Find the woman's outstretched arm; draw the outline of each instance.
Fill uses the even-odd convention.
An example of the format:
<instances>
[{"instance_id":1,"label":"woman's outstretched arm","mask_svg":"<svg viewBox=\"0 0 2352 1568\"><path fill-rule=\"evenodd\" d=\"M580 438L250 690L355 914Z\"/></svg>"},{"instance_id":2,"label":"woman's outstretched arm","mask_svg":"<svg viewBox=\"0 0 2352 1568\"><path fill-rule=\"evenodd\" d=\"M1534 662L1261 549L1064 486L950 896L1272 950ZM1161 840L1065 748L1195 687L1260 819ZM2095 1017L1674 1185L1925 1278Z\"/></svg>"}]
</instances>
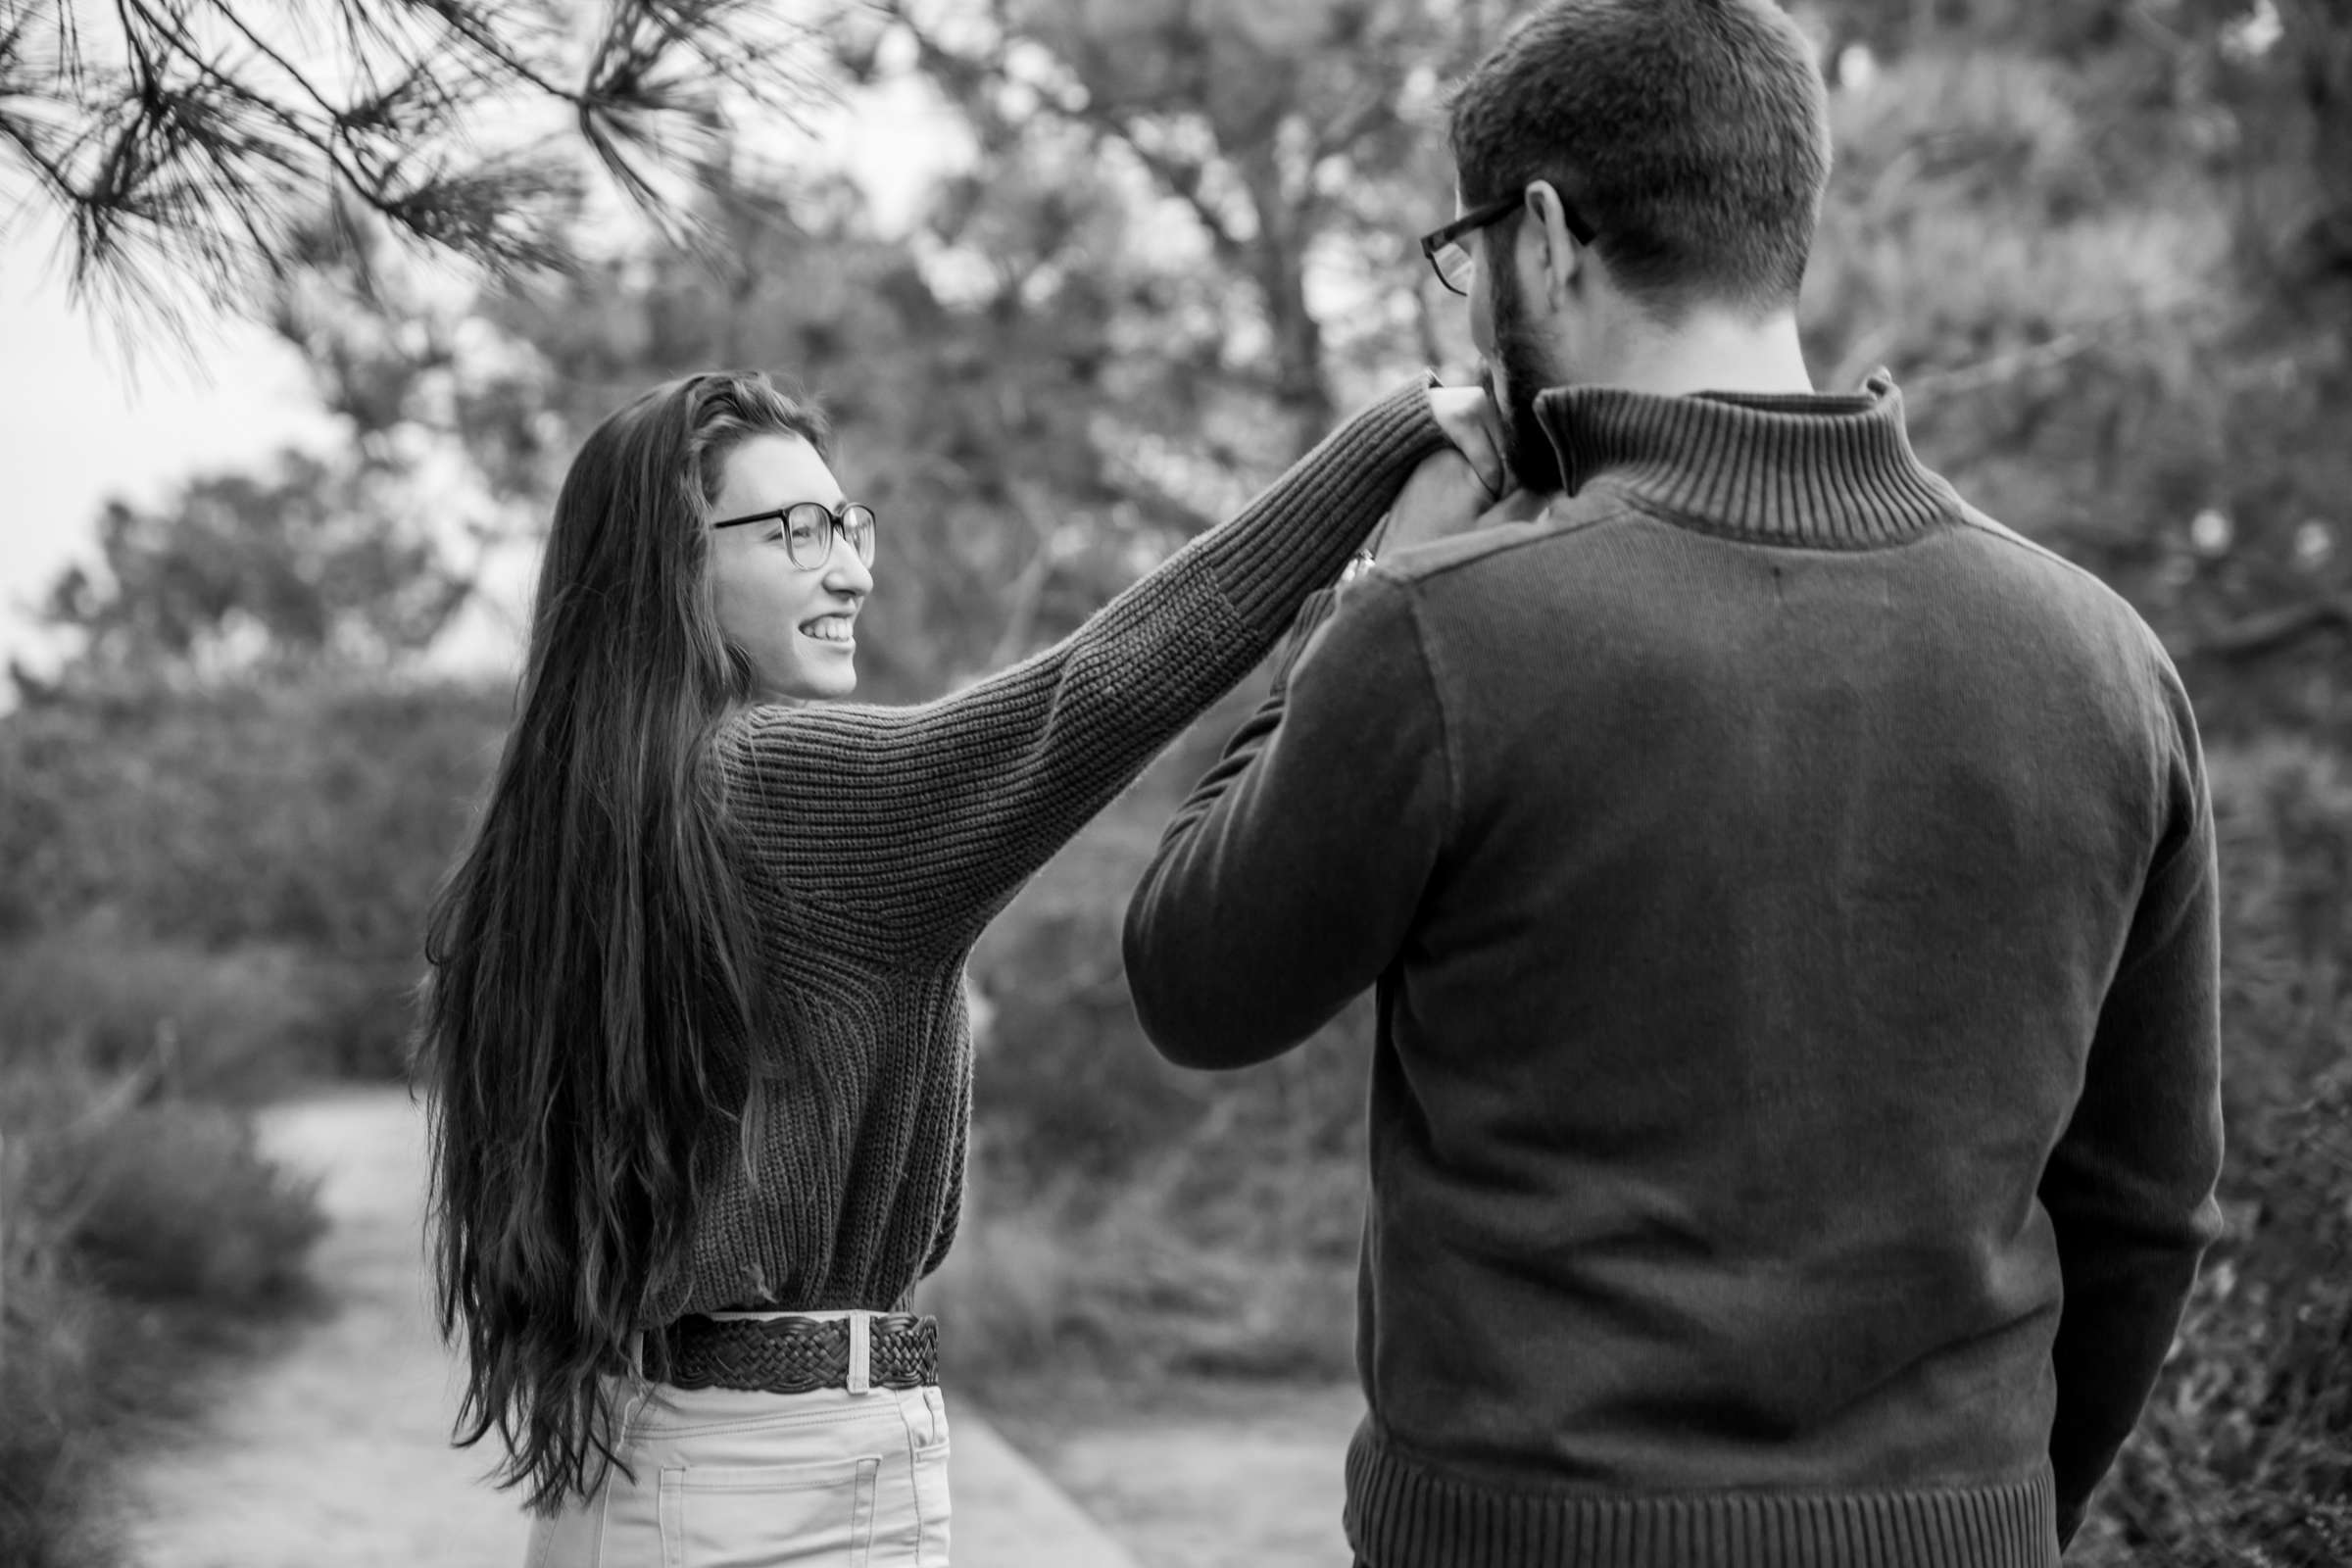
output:
<instances>
[{"instance_id":1,"label":"woman's outstretched arm","mask_svg":"<svg viewBox=\"0 0 2352 1568\"><path fill-rule=\"evenodd\" d=\"M909 708L835 703L753 708L722 731L718 751L735 819L760 875L805 917L818 917L834 950L892 958L967 938L1166 745L1272 648L1308 595L1329 586L1416 465L1449 443L1419 384L1385 398L1327 437L1235 517L1199 537L1054 646L957 694Z\"/></svg>"}]
</instances>

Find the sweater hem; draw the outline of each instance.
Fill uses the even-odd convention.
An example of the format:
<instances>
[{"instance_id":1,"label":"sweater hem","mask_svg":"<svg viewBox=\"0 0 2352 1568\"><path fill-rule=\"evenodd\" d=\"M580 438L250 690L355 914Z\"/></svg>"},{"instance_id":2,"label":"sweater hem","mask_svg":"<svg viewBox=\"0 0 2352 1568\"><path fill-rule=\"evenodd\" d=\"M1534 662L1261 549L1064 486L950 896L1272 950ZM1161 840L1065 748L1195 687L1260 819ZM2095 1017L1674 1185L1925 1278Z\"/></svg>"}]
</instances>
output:
<instances>
[{"instance_id":1,"label":"sweater hem","mask_svg":"<svg viewBox=\"0 0 2352 1568\"><path fill-rule=\"evenodd\" d=\"M2060 1561L2053 1478L2046 1461L2022 1478L1979 1486L1888 1491L1739 1491L1648 1494L1519 1490L1480 1483L1406 1456L1383 1441L1367 1420L1348 1448L1345 1521L1348 1542L1369 1568L2055 1568Z\"/></svg>"}]
</instances>

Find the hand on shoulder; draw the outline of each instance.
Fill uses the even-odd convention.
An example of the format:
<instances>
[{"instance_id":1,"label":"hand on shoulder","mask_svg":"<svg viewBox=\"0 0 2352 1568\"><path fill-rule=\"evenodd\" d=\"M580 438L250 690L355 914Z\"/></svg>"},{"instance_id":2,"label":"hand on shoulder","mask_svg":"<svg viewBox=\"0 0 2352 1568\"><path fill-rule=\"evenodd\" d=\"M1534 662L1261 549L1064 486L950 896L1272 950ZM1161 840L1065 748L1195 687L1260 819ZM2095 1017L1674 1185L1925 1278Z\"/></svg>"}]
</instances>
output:
<instances>
[{"instance_id":1,"label":"hand on shoulder","mask_svg":"<svg viewBox=\"0 0 2352 1568\"><path fill-rule=\"evenodd\" d=\"M1499 417L1485 386L1455 387L1432 385L1428 390L1432 413L1459 455L1473 468L1491 498L1500 494L1507 480Z\"/></svg>"},{"instance_id":2,"label":"hand on shoulder","mask_svg":"<svg viewBox=\"0 0 2352 1568\"><path fill-rule=\"evenodd\" d=\"M1373 548L1383 556L1466 532L1488 521L1509 520L1487 515L1500 501L1507 474L1501 456L1498 418L1484 388L1432 386L1429 390L1431 410L1453 446L1423 461L1407 478Z\"/></svg>"}]
</instances>

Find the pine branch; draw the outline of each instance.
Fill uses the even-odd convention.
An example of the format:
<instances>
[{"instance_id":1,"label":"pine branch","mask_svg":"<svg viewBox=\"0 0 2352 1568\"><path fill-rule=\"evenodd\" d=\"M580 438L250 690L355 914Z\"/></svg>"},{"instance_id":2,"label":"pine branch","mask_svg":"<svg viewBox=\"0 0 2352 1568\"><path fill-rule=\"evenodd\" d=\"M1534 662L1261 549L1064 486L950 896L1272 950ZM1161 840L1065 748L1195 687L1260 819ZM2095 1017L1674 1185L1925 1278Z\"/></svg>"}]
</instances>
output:
<instances>
[{"instance_id":1,"label":"pine branch","mask_svg":"<svg viewBox=\"0 0 2352 1568\"><path fill-rule=\"evenodd\" d=\"M753 0L612 0L586 56L569 43L563 11L541 0L109 0L110 36L70 0L0 0L0 175L20 174L15 210L0 214L0 232L36 212L62 219L74 297L109 296L127 313L177 325L179 295L188 289L214 307L263 314L271 285L325 209L368 212L394 233L502 275L565 266L567 225L584 188L556 142L518 143L498 117L534 101L559 107L605 174L671 239L697 237L683 190L718 176L736 109L792 121L827 92L805 47L818 23L784 23Z\"/></svg>"}]
</instances>

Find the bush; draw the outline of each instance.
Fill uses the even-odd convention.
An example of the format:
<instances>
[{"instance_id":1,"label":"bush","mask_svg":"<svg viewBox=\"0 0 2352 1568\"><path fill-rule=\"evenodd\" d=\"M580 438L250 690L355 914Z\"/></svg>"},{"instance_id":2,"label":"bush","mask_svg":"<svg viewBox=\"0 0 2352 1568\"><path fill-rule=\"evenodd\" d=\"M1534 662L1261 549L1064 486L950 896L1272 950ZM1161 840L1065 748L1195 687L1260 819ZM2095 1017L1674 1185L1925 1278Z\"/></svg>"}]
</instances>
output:
<instances>
[{"instance_id":1,"label":"bush","mask_svg":"<svg viewBox=\"0 0 2352 1568\"><path fill-rule=\"evenodd\" d=\"M59 931L104 915L125 932L213 952L245 945L289 946L349 960L407 961L416 953L425 905L458 847L499 746L511 699L483 685L363 684L325 680L310 684L221 690L124 692L27 707L0 717L0 932Z\"/></svg>"},{"instance_id":2,"label":"bush","mask_svg":"<svg viewBox=\"0 0 2352 1568\"><path fill-rule=\"evenodd\" d=\"M1258 1382L1334 1382L1352 1369L1353 1225L1360 1215L1360 1172L1352 1172L1346 1205L1351 1242L1344 1257L1310 1250L1287 1255L1255 1237L1214 1239L1170 1184L1133 1182L1110 1190L1073 1178L1014 1202L999 1203L978 1184L964 1231L947 1264L918 1291L917 1306L941 1319L943 1354L957 1382L985 1397L1040 1371L1128 1379L1174 1375L1237 1377Z\"/></svg>"},{"instance_id":3,"label":"bush","mask_svg":"<svg viewBox=\"0 0 2352 1568\"><path fill-rule=\"evenodd\" d=\"M244 690L122 691L29 706L0 716L0 1035L22 1050L28 1038L115 1067L143 1058L169 1037L190 1089L250 1099L297 1076L397 1077L402 1070L427 904L459 846L499 746L510 698L489 686L318 682Z\"/></svg>"},{"instance_id":4,"label":"bush","mask_svg":"<svg viewBox=\"0 0 2352 1568\"><path fill-rule=\"evenodd\" d=\"M2352 1032L2344 976L2352 960L2352 771L2338 756L2295 740L2278 739L2248 749L2218 753L2211 761L2223 880L2225 1084L2231 1137L2265 1149L2273 1138L2264 1120L2301 1105L2324 1074L2343 1059Z\"/></svg>"},{"instance_id":5,"label":"bush","mask_svg":"<svg viewBox=\"0 0 2352 1568\"><path fill-rule=\"evenodd\" d=\"M56 1247L13 1210L20 1184L9 1178L22 1161L12 1151L0 1158L0 1291L5 1290L5 1313L0 1315L0 1404L9 1414L0 1424L0 1561L25 1568L112 1568L118 1550L100 1504L106 1490L106 1449L99 1432L103 1396L99 1388L99 1347L112 1314L106 1298L71 1274Z\"/></svg>"},{"instance_id":6,"label":"bush","mask_svg":"<svg viewBox=\"0 0 2352 1568\"><path fill-rule=\"evenodd\" d=\"M108 1079L68 1066L12 1064L0 1077L0 1561L24 1568L112 1568L121 1549L109 1527L113 1475L127 1437L184 1409L210 1353L237 1343L236 1330L270 1319L302 1297L302 1265L324 1224L310 1187L290 1180L259 1155L246 1120L228 1109L175 1101L135 1102L145 1078Z\"/></svg>"},{"instance_id":7,"label":"bush","mask_svg":"<svg viewBox=\"0 0 2352 1568\"><path fill-rule=\"evenodd\" d=\"M403 1069L416 965L345 959L287 944L245 944L218 951L127 933L111 920L95 919L0 949L0 1054L20 1064L37 1059L120 1073L153 1066L169 1091L249 1104L320 1077L397 1078Z\"/></svg>"},{"instance_id":8,"label":"bush","mask_svg":"<svg viewBox=\"0 0 2352 1568\"><path fill-rule=\"evenodd\" d=\"M71 1246L100 1283L131 1299L251 1309L282 1303L301 1283L308 1250L324 1229L313 1183L291 1179L260 1154L250 1120L226 1108L187 1103L139 1106L108 1121L70 1152L76 1195Z\"/></svg>"},{"instance_id":9,"label":"bush","mask_svg":"<svg viewBox=\"0 0 2352 1568\"><path fill-rule=\"evenodd\" d=\"M2275 1140L2238 1159L2231 1235L2202 1275L2165 1376L2102 1498L2105 1527L2086 1562L2210 1568L2252 1562L2286 1568L2332 1568L2352 1559L2352 1073L2337 1071L2311 1101L2274 1122Z\"/></svg>"},{"instance_id":10,"label":"bush","mask_svg":"<svg viewBox=\"0 0 2352 1568\"><path fill-rule=\"evenodd\" d=\"M2352 777L2341 760L2308 744L2280 741L2213 759L2223 861L2225 1082L2231 1147L2222 1188L2230 1230L2208 1259L2156 1393L2101 1495L2077 1557L2093 1568L2216 1568L2242 1563L2317 1568L2352 1561L2352 1040L2341 979L2352 950Z\"/></svg>"},{"instance_id":11,"label":"bush","mask_svg":"<svg viewBox=\"0 0 2352 1568\"><path fill-rule=\"evenodd\" d=\"M1178 797L1215 754L1212 720L1073 842L990 928L972 961L982 997L973 1157L964 1235L924 1293L959 1376L987 1385L1049 1364L1116 1376L1186 1372L1316 1380L1344 1377L1352 1360L1353 1276L1365 1183L1362 1128L1372 1028L1369 1004L1354 1006L1306 1046L1249 1073L1205 1074L1170 1066L1153 1052L1137 1023L1118 957L1125 904Z\"/></svg>"},{"instance_id":12,"label":"bush","mask_svg":"<svg viewBox=\"0 0 2352 1568\"><path fill-rule=\"evenodd\" d=\"M315 1021L302 994L300 956L285 948L247 948L214 955L188 945L139 940L93 921L76 930L46 935L0 951L0 1041L10 1061L22 1064L37 1059L111 1075L152 1068L174 1090L228 1100L253 1100L285 1079L301 1056Z\"/></svg>"}]
</instances>

